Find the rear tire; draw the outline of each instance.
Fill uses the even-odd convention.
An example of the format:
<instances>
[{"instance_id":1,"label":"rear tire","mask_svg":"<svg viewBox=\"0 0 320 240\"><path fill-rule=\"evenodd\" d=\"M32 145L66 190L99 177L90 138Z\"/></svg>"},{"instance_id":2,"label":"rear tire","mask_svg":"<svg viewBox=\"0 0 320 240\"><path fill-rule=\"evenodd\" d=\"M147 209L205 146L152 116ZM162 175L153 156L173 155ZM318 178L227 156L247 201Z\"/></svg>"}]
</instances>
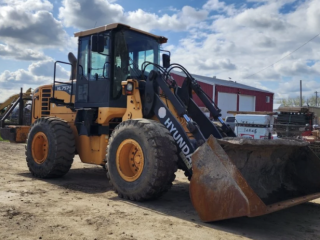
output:
<instances>
[{"instance_id":1,"label":"rear tire","mask_svg":"<svg viewBox=\"0 0 320 240\"><path fill-rule=\"evenodd\" d=\"M113 132L109 142L107 153L107 175L116 192L120 197L132 200L140 201L158 198L171 187L174 180L177 169L177 149L174 141L168 130L162 124L152 120L144 119L130 120L120 123Z\"/></svg>"},{"instance_id":2,"label":"rear tire","mask_svg":"<svg viewBox=\"0 0 320 240\"><path fill-rule=\"evenodd\" d=\"M31 127L27 140L26 151L26 159L29 170L35 177L44 178L54 178L63 176L68 172L72 165L75 152L75 141L72 129L70 127L67 122L61 119L52 117L44 117L35 121Z\"/></svg>"}]
</instances>

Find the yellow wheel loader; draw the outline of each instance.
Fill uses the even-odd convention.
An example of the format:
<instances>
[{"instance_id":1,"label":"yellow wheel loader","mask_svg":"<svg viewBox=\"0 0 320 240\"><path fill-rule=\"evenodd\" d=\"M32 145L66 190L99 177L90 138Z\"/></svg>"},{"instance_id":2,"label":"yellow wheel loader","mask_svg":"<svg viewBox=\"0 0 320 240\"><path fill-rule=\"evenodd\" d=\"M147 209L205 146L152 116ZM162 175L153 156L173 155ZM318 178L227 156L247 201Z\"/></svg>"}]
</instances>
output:
<instances>
[{"instance_id":1,"label":"yellow wheel loader","mask_svg":"<svg viewBox=\"0 0 320 240\"><path fill-rule=\"evenodd\" d=\"M254 140L237 138L233 131L224 123L220 116L220 110L185 68L178 64L170 64L170 55L162 53L162 67L160 64L161 44L167 42L166 38L147 33L123 24L113 24L75 33L78 38L78 56L69 53L71 69L70 82L56 82L55 75L53 84L39 87L33 92L32 115L32 124L28 136L26 150L26 159L30 172L38 178L60 177L67 173L72 164L74 155L78 154L82 162L104 166L107 170L107 176L120 197L132 200L141 201L158 198L171 187L177 168L182 169L190 180L190 194L193 205L203 221L212 221L243 216L258 216L305 202L320 197L320 162L305 142L290 140ZM184 82L180 88L169 73L173 69L179 69L187 75ZM195 93L209 111L215 122L211 121L200 109L192 98Z\"/></svg>"}]
</instances>

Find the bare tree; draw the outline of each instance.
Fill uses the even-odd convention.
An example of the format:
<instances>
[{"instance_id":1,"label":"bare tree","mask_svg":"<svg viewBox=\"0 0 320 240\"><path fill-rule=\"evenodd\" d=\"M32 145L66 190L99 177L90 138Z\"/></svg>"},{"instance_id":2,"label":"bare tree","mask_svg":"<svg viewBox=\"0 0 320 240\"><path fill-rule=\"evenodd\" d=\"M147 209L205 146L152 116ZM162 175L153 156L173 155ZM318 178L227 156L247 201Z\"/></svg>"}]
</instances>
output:
<instances>
[{"instance_id":1,"label":"bare tree","mask_svg":"<svg viewBox=\"0 0 320 240\"><path fill-rule=\"evenodd\" d=\"M316 106L316 96L311 96L308 100L308 105L311 106Z\"/></svg>"},{"instance_id":2,"label":"bare tree","mask_svg":"<svg viewBox=\"0 0 320 240\"><path fill-rule=\"evenodd\" d=\"M277 103L282 104L282 106L287 107L299 107L300 105L300 97L298 96L294 98L292 98L288 97L287 99L283 98L278 100ZM309 99L306 99L304 96L302 99L302 106L304 106L308 104L309 106L313 106L315 105L315 98L314 96ZM309 104L312 103L313 105ZM312 99L313 97L314 99Z\"/></svg>"}]
</instances>

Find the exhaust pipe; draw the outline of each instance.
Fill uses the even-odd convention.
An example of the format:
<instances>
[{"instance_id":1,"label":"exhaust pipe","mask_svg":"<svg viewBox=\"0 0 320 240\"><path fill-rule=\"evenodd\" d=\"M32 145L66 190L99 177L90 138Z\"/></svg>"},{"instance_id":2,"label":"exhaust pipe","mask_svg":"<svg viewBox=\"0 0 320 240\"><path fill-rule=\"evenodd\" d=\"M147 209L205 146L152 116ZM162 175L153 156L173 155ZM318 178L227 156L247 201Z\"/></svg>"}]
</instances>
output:
<instances>
[{"instance_id":1,"label":"exhaust pipe","mask_svg":"<svg viewBox=\"0 0 320 240\"><path fill-rule=\"evenodd\" d=\"M72 80L76 79L76 75L77 75L76 71L77 63L77 59L72 52L69 52L68 57L68 59L71 65L72 65L71 68L70 80Z\"/></svg>"}]
</instances>

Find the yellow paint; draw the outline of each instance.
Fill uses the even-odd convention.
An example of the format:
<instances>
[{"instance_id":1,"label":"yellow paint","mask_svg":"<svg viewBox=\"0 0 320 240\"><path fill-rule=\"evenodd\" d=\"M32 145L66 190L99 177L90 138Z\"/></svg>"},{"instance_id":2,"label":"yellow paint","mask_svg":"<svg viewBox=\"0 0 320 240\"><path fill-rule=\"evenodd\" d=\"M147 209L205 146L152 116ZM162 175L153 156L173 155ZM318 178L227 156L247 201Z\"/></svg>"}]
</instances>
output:
<instances>
[{"instance_id":1,"label":"yellow paint","mask_svg":"<svg viewBox=\"0 0 320 240\"><path fill-rule=\"evenodd\" d=\"M55 117L57 117L65 120L69 123L74 123L76 115L76 112L74 112L69 108L68 108L65 106L57 106L56 104L52 103L50 105L50 116ZM70 101L70 95L67 93L63 91L55 91L55 98L64 100L67 103L71 102ZM74 96L72 96L72 100L74 103Z\"/></svg>"},{"instance_id":2,"label":"yellow paint","mask_svg":"<svg viewBox=\"0 0 320 240\"><path fill-rule=\"evenodd\" d=\"M100 149L100 143L99 145L100 141L100 136L90 136L90 146L92 151L99 151Z\"/></svg>"},{"instance_id":3,"label":"yellow paint","mask_svg":"<svg viewBox=\"0 0 320 240\"><path fill-rule=\"evenodd\" d=\"M70 94L68 94L68 93L64 91L60 91L56 90L55 93L55 98L58 99L64 100L65 103L70 103ZM71 102L72 103L76 102L75 101L75 95L72 95Z\"/></svg>"},{"instance_id":4,"label":"yellow paint","mask_svg":"<svg viewBox=\"0 0 320 240\"><path fill-rule=\"evenodd\" d=\"M71 112L73 113L51 113L50 116L59 118L63 119L69 123L74 123L76 116L76 112Z\"/></svg>"},{"instance_id":5,"label":"yellow paint","mask_svg":"<svg viewBox=\"0 0 320 240\"><path fill-rule=\"evenodd\" d=\"M15 138L16 138L15 141L17 143L25 143L27 139L28 134L30 129L30 126L15 126L16 135Z\"/></svg>"},{"instance_id":6,"label":"yellow paint","mask_svg":"<svg viewBox=\"0 0 320 240\"><path fill-rule=\"evenodd\" d=\"M129 119L136 119L141 118L143 117L142 110L141 98L140 97L139 84L137 80L130 79L126 81L123 81L122 83L123 89L125 88L128 83L133 83L133 90L132 95L127 95L127 108L125 113L122 118L122 121L125 121Z\"/></svg>"},{"instance_id":7,"label":"yellow paint","mask_svg":"<svg viewBox=\"0 0 320 240\"><path fill-rule=\"evenodd\" d=\"M42 117L50 116L50 112L49 114L44 114L41 112L46 111L41 108L46 107L47 107L47 111L50 111L49 99L52 97L52 85L46 85L44 86L39 87L37 93L34 93L32 103L33 104L32 111L32 123L33 123L38 119ZM42 95L47 94L48 94L51 93L50 96L43 97L45 96ZM43 102L44 103L48 104L46 106L42 106ZM50 92L42 92L45 90L50 90Z\"/></svg>"},{"instance_id":8,"label":"yellow paint","mask_svg":"<svg viewBox=\"0 0 320 240\"><path fill-rule=\"evenodd\" d=\"M39 87L38 93L34 93L33 98L32 120L32 124L33 123L39 118L47 116L58 117L64 119L69 122L73 122L75 119L76 112L74 112L69 108L65 106L58 106L52 103L49 105L49 98L51 98L52 97L52 85L46 85ZM60 91L56 90L55 93L55 98L59 99L64 100L65 104L70 102L70 94L64 91ZM48 107L48 111L50 111L49 115L46 115L42 114L42 103L46 103ZM50 97L45 97L48 99L46 102L44 99L43 94L48 94L43 92L44 89L48 89L51 90L51 94ZM71 101L74 102L75 98L73 94Z\"/></svg>"},{"instance_id":9,"label":"yellow paint","mask_svg":"<svg viewBox=\"0 0 320 240\"><path fill-rule=\"evenodd\" d=\"M160 96L161 101L168 107L170 111L180 123L184 129L184 130L187 134L189 138L193 138L193 134L190 132L189 131L187 127L187 123L185 119L184 118L179 116L176 110L171 102L163 96ZM156 116L152 118L158 121L157 117Z\"/></svg>"},{"instance_id":10,"label":"yellow paint","mask_svg":"<svg viewBox=\"0 0 320 240\"><path fill-rule=\"evenodd\" d=\"M98 117L96 122L103 125L104 126L108 126L111 119L116 118L122 118L126 111L126 108L119 108L101 107L103 108L99 108L99 110Z\"/></svg>"},{"instance_id":11,"label":"yellow paint","mask_svg":"<svg viewBox=\"0 0 320 240\"><path fill-rule=\"evenodd\" d=\"M144 155L141 147L138 142L132 139L127 139L122 142L121 143L118 148L116 154L116 164L118 172L123 179L128 182L132 182L136 180L141 176L144 166Z\"/></svg>"},{"instance_id":12,"label":"yellow paint","mask_svg":"<svg viewBox=\"0 0 320 240\"><path fill-rule=\"evenodd\" d=\"M96 136L92 136L88 137L89 136L80 135L82 136L77 136L77 150L80 158L82 162L87 163L93 164L102 165L104 164L108 142L107 135Z\"/></svg>"},{"instance_id":13,"label":"yellow paint","mask_svg":"<svg viewBox=\"0 0 320 240\"><path fill-rule=\"evenodd\" d=\"M49 144L48 145L48 140L46 136L43 132L37 132L33 138L31 147L32 149L32 155L34 160L37 164L41 164L45 162L47 158L48 154Z\"/></svg>"}]
</instances>

